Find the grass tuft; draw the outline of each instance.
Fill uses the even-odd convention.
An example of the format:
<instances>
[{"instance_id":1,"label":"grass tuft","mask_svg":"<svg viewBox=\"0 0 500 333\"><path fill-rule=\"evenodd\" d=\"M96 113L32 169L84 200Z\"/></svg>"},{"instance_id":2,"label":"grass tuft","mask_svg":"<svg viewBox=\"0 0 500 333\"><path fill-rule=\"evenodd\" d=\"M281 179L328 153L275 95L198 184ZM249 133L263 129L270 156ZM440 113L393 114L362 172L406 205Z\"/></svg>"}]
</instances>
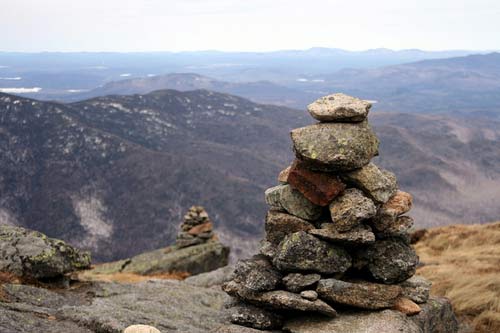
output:
<instances>
[{"instance_id":1,"label":"grass tuft","mask_svg":"<svg viewBox=\"0 0 500 333\"><path fill-rule=\"evenodd\" d=\"M432 294L448 297L451 301L455 311L460 318L470 323L475 333L492 332L500 332L500 222L490 224L476 225L454 225L445 227L429 229L427 233L415 246L421 260L424 265L418 269L418 273L433 281Z\"/></svg>"}]
</instances>

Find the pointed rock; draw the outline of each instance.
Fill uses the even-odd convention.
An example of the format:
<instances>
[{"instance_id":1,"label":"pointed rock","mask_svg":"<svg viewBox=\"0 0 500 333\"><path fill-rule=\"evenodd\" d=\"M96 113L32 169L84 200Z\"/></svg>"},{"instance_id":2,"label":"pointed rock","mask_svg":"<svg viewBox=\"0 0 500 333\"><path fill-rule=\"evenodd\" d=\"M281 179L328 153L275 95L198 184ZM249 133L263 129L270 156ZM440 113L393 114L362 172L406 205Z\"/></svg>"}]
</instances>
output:
<instances>
[{"instance_id":1,"label":"pointed rock","mask_svg":"<svg viewBox=\"0 0 500 333\"><path fill-rule=\"evenodd\" d=\"M361 168L345 174L342 176L344 180L355 185L356 187L360 189L377 203L385 203L397 192L397 180L394 174L388 171L379 169L374 163L370 163Z\"/></svg>"},{"instance_id":2,"label":"pointed rock","mask_svg":"<svg viewBox=\"0 0 500 333\"><path fill-rule=\"evenodd\" d=\"M367 116L371 105L369 102L341 93L337 93L326 96L320 98L308 106L307 108L312 117L322 122L356 122L363 121Z\"/></svg>"},{"instance_id":3,"label":"pointed rock","mask_svg":"<svg viewBox=\"0 0 500 333\"><path fill-rule=\"evenodd\" d=\"M356 123L321 123L292 130L291 135L295 153L297 158L306 163L309 168L317 170L328 171L347 171L359 168L367 164L374 156L378 154L378 148L379 142L367 121Z\"/></svg>"},{"instance_id":4,"label":"pointed rock","mask_svg":"<svg viewBox=\"0 0 500 333\"><path fill-rule=\"evenodd\" d=\"M345 189L345 186L336 175L329 173L313 171L307 168L304 164L297 160L295 160L290 169L287 180L292 187L302 193L308 200L317 205L322 206L326 206Z\"/></svg>"},{"instance_id":5,"label":"pointed rock","mask_svg":"<svg viewBox=\"0 0 500 333\"><path fill-rule=\"evenodd\" d=\"M332 221L338 231L347 231L360 224L360 222L375 216L377 209L373 201L365 196L362 191L355 188L350 188L346 190L330 204L329 208Z\"/></svg>"},{"instance_id":6,"label":"pointed rock","mask_svg":"<svg viewBox=\"0 0 500 333\"><path fill-rule=\"evenodd\" d=\"M413 200L411 194L401 191L397 191L386 203L381 206L376 216L373 220L373 225L376 230L382 232L388 228L396 221L397 217L406 213L411 209Z\"/></svg>"},{"instance_id":7,"label":"pointed rock","mask_svg":"<svg viewBox=\"0 0 500 333\"><path fill-rule=\"evenodd\" d=\"M352 260L350 256L344 248L326 242L304 232L300 231L289 235L280 243L277 254L273 261L274 265L281 271L310 271L327 274L344 273L351 265Z\"/></svg>"},{"instance_id":8,"label":"pointed rock","mask_svg":"<svg viewBox=\"0 0 500 333\"><path fill-rule=\"evenodd\" d=\"M319 218L323 211L322 207L315 205L302 195L299 191L292 189L290 185L286 184L287 185L280 185L270 188L265 191L265 198L268 205L275 209L285 211L290 214L306 220L315 220Z\"/></svg>"},{"instance_id":9,"label":"pointed rock","mask_svg":"<svg viewBox=\"0 0 500 333\"><path fill-rule=\"evenodd\" d=\"M288 166L288 167L282 170L279 174L278 178L278 182L284 184L288 183L288 179L289 173L291 169L291 166Z\"/></svg>"},{"instance_id":10,"label":"pointed rock","mask_svg":"<svg viewBox=\"0 0 500 333\"><path fill-rule=\"evenodd\" d=\"M401 297L396 301L393 307L394 310L401 312L409 316L414 315L415 315L421 312L422 310L418 304L407 298L403 297Z\"/></svg>"},{"instance_id":11,"label":"pointed rock","mask_svg":"<svg viewBox=\"0 0 500 333\"><path fill-rule=\"evenodd\" d=\"M393 307L396 301L402 293L401 287L394 285L388 285L364 282L360 281L353 282L349 282L333 279L319 280L317 289L318 295L325 300L341 304L364 309L380 309Z\"/></svg>"}]
</instances>

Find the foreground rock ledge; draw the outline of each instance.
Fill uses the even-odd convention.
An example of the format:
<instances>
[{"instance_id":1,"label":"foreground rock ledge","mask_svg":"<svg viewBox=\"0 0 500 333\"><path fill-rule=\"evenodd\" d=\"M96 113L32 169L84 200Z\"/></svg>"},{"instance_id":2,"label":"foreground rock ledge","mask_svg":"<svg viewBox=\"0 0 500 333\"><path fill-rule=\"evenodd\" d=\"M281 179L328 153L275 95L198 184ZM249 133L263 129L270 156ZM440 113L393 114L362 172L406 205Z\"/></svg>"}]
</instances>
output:
<instances>
[{"instance_id":1,"label":"foreground rock ledge","mask_svg":"<svg viewBox=\"0 0 500 333\"><path fill-rule=\"evenodd\" d=\"M335 318L329 318L318 316L303 316L292 319L285 324L284 328L287 332L296 333L456 333L458 330L458 323L448 300L444 298L432 298L426 303L421 305L423 311L419 314L414 316L407 316L400 312L392 310L385 310L378 312L358 312L342 313Z\"/></svg>"}]
</instances>

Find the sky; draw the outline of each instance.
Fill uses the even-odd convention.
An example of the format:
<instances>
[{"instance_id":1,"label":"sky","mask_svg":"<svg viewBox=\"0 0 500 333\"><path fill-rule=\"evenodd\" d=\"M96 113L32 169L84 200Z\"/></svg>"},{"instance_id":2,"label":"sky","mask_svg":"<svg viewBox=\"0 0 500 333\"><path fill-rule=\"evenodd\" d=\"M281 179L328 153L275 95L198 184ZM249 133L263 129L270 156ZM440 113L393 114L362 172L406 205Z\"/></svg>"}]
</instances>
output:
<instances>
[{"instance_id":1,"label":"sky","mask_svg":"<svg viewBox=\"0 0 500 333\"><path fill-rule=\"evenodd\" d=\"M312 47L328 47L352 50L362 50L375 48L441 50L457 49L478 50L500 50L500 0L375 0L204 0L0 0L0 51L23 51L27 52L54 51L182 51L209 50L234 51L267 51L289 49L306 49Z\"/></svg>"}]
</instances>

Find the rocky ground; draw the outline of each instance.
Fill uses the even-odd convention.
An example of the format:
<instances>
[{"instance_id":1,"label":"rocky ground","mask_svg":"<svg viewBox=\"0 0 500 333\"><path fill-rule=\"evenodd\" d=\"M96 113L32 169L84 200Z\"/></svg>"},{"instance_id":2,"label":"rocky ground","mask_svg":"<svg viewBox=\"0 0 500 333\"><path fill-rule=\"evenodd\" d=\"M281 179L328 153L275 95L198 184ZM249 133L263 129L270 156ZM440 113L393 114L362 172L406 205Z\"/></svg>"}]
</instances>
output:
<instances>
[{"instance_id":1,"label":"rocky ground","mask_svg":"<svg viewBox=\"0 0 500 333\"><path fill-rule=\"evenodd\" d=\"M223 308L229 297L220 290L220 285L231 270L231 266L203 274L180 281L153 279L134 284L127 284L103 282L74 282L69 289L50 288L40 285L25 285L14 283L3 283L0 287L0 331L7 333L22 332L87 333L91 332L110 333L121 333L127 326L140 323L152 325L164 333L173 332L197 333L214 331L223 332L242 332L240 326L238 331L224 324L226 320ZM285 328L288 332L306 333L327 332L403 332L407 333L434 332L442 325L454 324L454 318L449 304L441 299L435 298L424 307L422 314L410 317L393 310L371 313L346 313L335 319L328 319L324 317L301 317L286 323ZM261 332L249 328L247 332Z\"/></svg>"}]
</instances>

